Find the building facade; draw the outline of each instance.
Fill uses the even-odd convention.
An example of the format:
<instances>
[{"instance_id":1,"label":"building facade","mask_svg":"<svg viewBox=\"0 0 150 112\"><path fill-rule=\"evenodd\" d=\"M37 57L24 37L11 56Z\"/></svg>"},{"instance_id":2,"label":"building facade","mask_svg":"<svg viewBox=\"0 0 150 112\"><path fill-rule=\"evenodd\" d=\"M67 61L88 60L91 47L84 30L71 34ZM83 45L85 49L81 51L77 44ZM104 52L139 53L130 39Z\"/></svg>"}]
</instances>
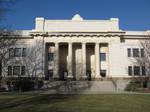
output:
<instances>
[{"instance_id":1,"label":"building facade","mask_svg":"<svg viewBox=\"0 0 150 112\"><path fill-rule=\"evenodd\" d=\"M89 79L87 80L106 78L130 78L134 76L144 76L148 75L147 68L146 64L137 64L137 59L144 59L145 55L145 51L143 46L140 43L149 40L149 31L124 31L119 28L119 18L112 18L108 20L84 20L81 16L77 14L70 20L48 20L41 17L36 18L35 23L35 29L26 31L20 31L21 34L15 46L10 46L8 56L11 57L8 63L6 68L2 68L5 70L1 70L3 76L9 77L14 76L30 77L31 76L44 77L47 79L53 79L64 80L70 78L76 80Z\"/></svg>"}]
</instances>

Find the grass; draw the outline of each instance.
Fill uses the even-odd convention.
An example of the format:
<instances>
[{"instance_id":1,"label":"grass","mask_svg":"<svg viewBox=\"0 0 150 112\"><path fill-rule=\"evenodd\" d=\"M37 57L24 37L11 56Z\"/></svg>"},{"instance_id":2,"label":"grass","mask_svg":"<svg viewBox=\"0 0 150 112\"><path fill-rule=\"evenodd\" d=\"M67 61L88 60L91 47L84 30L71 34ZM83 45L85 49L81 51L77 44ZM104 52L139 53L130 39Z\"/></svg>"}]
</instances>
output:
<instances>
[{"instance_id":1,"label":"grass","mask_svg":"<svg viewBox=\"0 0 150 112\"><path fill-rule=\"evenodd\" d=\"M7 94L9 93L2 94L1 92L0 97L0 112L150 112L150 95L143 95L141 94L137 95L133 95L113 94L87 95L60 95L40 94Z\"/></svg>"}]
</instances>

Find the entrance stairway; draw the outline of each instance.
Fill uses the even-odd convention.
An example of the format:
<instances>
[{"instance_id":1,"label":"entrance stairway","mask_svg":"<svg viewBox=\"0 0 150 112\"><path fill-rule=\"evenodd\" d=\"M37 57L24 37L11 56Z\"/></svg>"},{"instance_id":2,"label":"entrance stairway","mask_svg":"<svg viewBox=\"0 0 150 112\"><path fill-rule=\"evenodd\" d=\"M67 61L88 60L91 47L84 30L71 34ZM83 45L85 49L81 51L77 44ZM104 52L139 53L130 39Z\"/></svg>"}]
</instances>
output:
<instances>
[{"instance_id":1,"label":"entrance stairway","mask_svg":"<svg viewBox=\"0 0 150 112\"><path fill-rule=\"evenodd\" d=\"M103 80L105 81L72 81L68 80L66 81L45 81L45 83L43 87L43 89L47 89L49 91L54 91L61 94L62 93L93 93L110 92L119 92L117 91L122 92L124 90L125 86L128 83L124 83L124 81L116 81L116 82L108 80L110 81L107 81Z\"/></svg>"}]
</instances>

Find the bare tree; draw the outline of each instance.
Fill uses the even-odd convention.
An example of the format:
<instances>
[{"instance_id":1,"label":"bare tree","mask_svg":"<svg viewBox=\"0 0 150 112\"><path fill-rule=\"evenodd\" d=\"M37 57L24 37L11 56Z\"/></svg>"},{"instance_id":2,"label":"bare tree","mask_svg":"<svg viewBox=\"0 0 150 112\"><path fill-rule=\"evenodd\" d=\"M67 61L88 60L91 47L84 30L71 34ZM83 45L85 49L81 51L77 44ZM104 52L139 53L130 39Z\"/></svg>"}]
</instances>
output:
<instances>
[{"instance_id":1,"label":"bare tree","mask_svg":"<svg viewBox=\"0 0 150 112\"><path fill-rule=\"evenodd\" d=\"M1 81L4 79L5 81L5 76L7 73L7 67L9 62L11 58L10 56L9 58L9 48L16 45L17 39L18 41L17 36L18 38L19 34L17 34L14 32L13 31L0 29L0 83L1 85Z\"/></svg>"},{"instance_id":2,"label":"bare tree","mask_svg":"<svg viewBox=\"0 0 150 112\"><path fill-rule=\"evenodd\" d=\"M141 49L142 47L144 51L143 52L143 56L140 56L138 59L137 57L134 63L136 63L134 64L141 66L139 67L144 67L144 69L145 73L140 75L139 77L134 77L134 79L138 81L140 83L140 87L143 88L144 85L142 84L146 84L148 88L149 86L150 88L150 68L149 70L150 66L150 34L148 31L148 36L147 34L146 38L145 38L140 41Z\"/></svg>"},{"instance_id":3,"label":"bare tree","mask_svg":"<svg viewBox=\"0 0 150 112\"><path fill-rule=\"evenodd\" d=\"M42 55L42 47L43 45L42 40L35 40L35 41L34 45L32 45L28 48L26 57L23 59L23 64L27 65L26 66L26 69L28 76L35 77L37 77L37 74L42 74L42 66L43 64L42 57L41 53Z\"/></svg>"},{"instance_id":4,"label":"bare tree","mask_svg":"<svg viewBox=\"0 0 150 112\"><path fill-rule=\"evenodd\" d=\"M20 61L22 61L22 65L25 65L26 69L26 73L27 77L29 77L33 80L35 80L35 82L38 86L38 81L39 77L43 77L44 73L43 75L43 59L42 55L43 45L43 41L39 39L35 39L33 44L28 46L27 48L27 52L25 58L24 56L23 60Z\"/></svg>"},{"instance_id":5,"label":"bare tree","mask_svg":"<svg viewBox=\"0 0 150 112\"><path fill-rule=\"evenodd\" d=\"M17 39L12 38L15 36L16 36L14 32L9 29L8 27L0 26L0 87L1 85L2 76L2 71L6 66L9 59L10 58L6 55L8 55L8 51L9 47L15 44L17 40ZM10 5L12 5L17 1L15 0L0 0L0 21L1 21L6 13L7 12L11 10L10 7Z\"/></svg>"}]
</instances>

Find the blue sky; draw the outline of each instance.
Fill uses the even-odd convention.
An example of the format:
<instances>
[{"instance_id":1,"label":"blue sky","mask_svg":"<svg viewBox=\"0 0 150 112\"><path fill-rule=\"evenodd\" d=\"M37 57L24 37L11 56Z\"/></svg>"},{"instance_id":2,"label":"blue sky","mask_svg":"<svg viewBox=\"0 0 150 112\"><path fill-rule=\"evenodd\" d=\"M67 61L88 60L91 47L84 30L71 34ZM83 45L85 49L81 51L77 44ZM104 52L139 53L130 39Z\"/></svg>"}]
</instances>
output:
<instances>
[{"instance_id":1,"label":"blue sky","mask_svg":"<svg viewBox=\"0 0 150 112\"><path fill-rule=\"evenodd\" d=\"M6 25L11 25L12 29L19 30L27 30L34 29L35 24L34 23L35 17L43 17L47 19L71 19L73 15L77 13L81 15L84 19L108 19L114 17L116 17L120 19L120 29L127 30L150 30L150 0L18 0L18 2L12 7L12 11L8 13L7 14L1 24Z\"/></svg>"}]
</instances>

